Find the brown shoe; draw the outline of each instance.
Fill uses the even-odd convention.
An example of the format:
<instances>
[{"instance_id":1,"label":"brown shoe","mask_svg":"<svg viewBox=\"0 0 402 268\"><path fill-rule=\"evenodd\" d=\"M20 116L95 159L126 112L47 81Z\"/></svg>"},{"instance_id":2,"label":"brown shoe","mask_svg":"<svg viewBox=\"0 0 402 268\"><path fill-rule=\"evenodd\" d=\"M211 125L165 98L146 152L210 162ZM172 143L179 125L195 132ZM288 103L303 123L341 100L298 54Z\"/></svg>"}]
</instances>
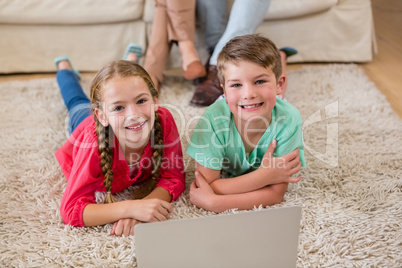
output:
<instances>
[{"instance_id":1,"label":"brown shoe","mask_svg":"<svg viewBox=\"0 0 402 268\"><path fill-rule=\"evenodd\" d=\"M217 67L214 65L209 65L207 79L203 82L197 87L193 96L191 100L191 103L198 105L204 106L208 106L215 102L218 97L223 94L223 89L220 85L219 80L217 76Z\"/></svg>"},{"instance_id":2,"label":"brown shoe","mask_svg":"<svg viewBox=\"0 0 402 268\"><path fill-rule=\"evenodd\" d=\"M202 61L196 60L198 61L194 61L188 65L186 70L183 70L183 75L186 79L191 80L197 78L202 77L206 75L206 70L204 66L201 62Z\"/></svg>"}]
</instances>

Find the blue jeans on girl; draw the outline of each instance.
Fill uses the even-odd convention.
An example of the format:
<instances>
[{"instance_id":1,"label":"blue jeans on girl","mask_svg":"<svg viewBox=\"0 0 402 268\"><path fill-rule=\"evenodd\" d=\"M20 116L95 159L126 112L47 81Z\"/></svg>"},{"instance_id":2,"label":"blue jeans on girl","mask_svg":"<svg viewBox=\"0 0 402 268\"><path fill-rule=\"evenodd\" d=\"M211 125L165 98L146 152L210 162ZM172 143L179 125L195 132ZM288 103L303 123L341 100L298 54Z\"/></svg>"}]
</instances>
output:
<instances>
[{"instance_id":1,"label":"blue jeans on girl","mask_svg":"<svg viewBox=\"0 0 402 268\"><path fill-rule=\"evenodd\" d=\"M60 90L62 96L69 113L69 123L68 127L69 133L70 135L74 130L87 116L92 115L91 106L90 101L83 91L83 90L74 72L69 70L64 69L58 71L56 76L57 80Z\"/></svg>"}]
</instances>

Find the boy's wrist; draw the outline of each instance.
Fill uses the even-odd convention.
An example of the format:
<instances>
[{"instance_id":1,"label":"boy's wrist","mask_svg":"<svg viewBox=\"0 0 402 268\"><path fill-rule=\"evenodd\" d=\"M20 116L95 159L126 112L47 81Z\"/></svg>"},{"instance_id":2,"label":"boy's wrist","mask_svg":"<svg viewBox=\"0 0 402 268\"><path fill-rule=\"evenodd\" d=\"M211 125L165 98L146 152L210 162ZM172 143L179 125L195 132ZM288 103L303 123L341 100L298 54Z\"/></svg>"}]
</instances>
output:
<instances>
[{"instance_id":1,"label":"boy's wrist","mask_svg":"<svg viewBox=\"0 0 402 268\"><path fill-rule=\"evenodd\" d=\"M271 179L272 175L272 169L266 167L260 166L257 170L256 169L254 174L253 174L258 181L259 179L259 186L258 188L264 187L270 184L269 180Z\"/></svg>"},{"instance_id":2,"label":"boy's wrist","mask_svg":"<svg viewBox=\"0 0 402 268\"><path fill-rule=\"evenodd\" d=\"M220 195L216 194L212 197L214 198L211 198L208 206L209 206L208 210L218 213L219 213L225 210L223 206L224 206L224 195Z\"/></svg>"}]
</instances>

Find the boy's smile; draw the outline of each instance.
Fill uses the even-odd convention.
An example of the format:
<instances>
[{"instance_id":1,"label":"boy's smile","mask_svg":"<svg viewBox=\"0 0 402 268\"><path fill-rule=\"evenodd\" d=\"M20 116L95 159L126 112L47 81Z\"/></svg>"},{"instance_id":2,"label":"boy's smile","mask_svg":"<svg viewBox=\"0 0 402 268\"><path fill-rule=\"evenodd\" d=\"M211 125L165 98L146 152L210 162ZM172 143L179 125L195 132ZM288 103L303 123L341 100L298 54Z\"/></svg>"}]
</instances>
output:
<instances>
[{"instance_id":1,"label":"boy's smile","mask_svg":"<svg viewBox=\"0 0 402 268\"><path fill-rule=\"evenodd\" d=\"M252 104L244 105L240 105L241 108L246 111L253 111L258 109L265 103L261 102L263 103Z\"/></svg>"},{"instance_id":2,"label":"boy's smile","mask_svg":"<svg viewBox=\"0 0 402 268\"><path fill-rule=\"evenodd\" d=\"M223 87L227 103L234 117L237 128L248 126L248 127L257 126L264 122L265 129L271 120L272 110L276 103L276 95L280 94L285 77L281 77L278 82L271 68L265 68L257 64L247 61L240 61L236 62L229 62L225 64L224 73L225 83Z\"/></svg>"}]
</instances>

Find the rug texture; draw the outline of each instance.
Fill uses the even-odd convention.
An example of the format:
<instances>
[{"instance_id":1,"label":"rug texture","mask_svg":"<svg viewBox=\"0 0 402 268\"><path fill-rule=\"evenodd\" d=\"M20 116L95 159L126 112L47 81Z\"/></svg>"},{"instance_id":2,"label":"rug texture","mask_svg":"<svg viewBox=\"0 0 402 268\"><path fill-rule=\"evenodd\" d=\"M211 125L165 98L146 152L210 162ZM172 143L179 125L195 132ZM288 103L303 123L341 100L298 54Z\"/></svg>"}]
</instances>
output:
<instances>
[{"instance_id":1,"label":"rug texture","mask_svg":"<svg viewBox=\"0 0 402 268\"><path fill-rule=\"evenodd\" d=\"M290 186L282 203L271 207L254 209L270 209L297 205L303 207L299 242L297 267L402 267L402 120L396 116L384 97L357 65L308 66L301 69L288 72L289 82L286 99L300 110L303 120L303 132L306 148L307 166L301 170L302 179L299 183ZM94 228L77 228L65 225L60 218L59 207L66 181L54 156L55 151L67 140L66 129L68 116L55 79L9 82L0 84L0 123L1 127L0 148L0 267L136 267L135 246L135 237L120 237L110 236L111 224ZM187 146L197 117L206 109L188 104L195 89L191 83L177 78L167 78L162 90L161 104L171 110L177 122L184 150ZM214 214L197 208L189 202L188 187L194 176L194 162L185 155L187 189L174 204L173 219L204 217ZM82 80L83 87L87 90L91 78ZM124 198L128 195L124 191L118 198ZM224 213L242 213L235 210Z\"/></svg>"}]
</instances>

